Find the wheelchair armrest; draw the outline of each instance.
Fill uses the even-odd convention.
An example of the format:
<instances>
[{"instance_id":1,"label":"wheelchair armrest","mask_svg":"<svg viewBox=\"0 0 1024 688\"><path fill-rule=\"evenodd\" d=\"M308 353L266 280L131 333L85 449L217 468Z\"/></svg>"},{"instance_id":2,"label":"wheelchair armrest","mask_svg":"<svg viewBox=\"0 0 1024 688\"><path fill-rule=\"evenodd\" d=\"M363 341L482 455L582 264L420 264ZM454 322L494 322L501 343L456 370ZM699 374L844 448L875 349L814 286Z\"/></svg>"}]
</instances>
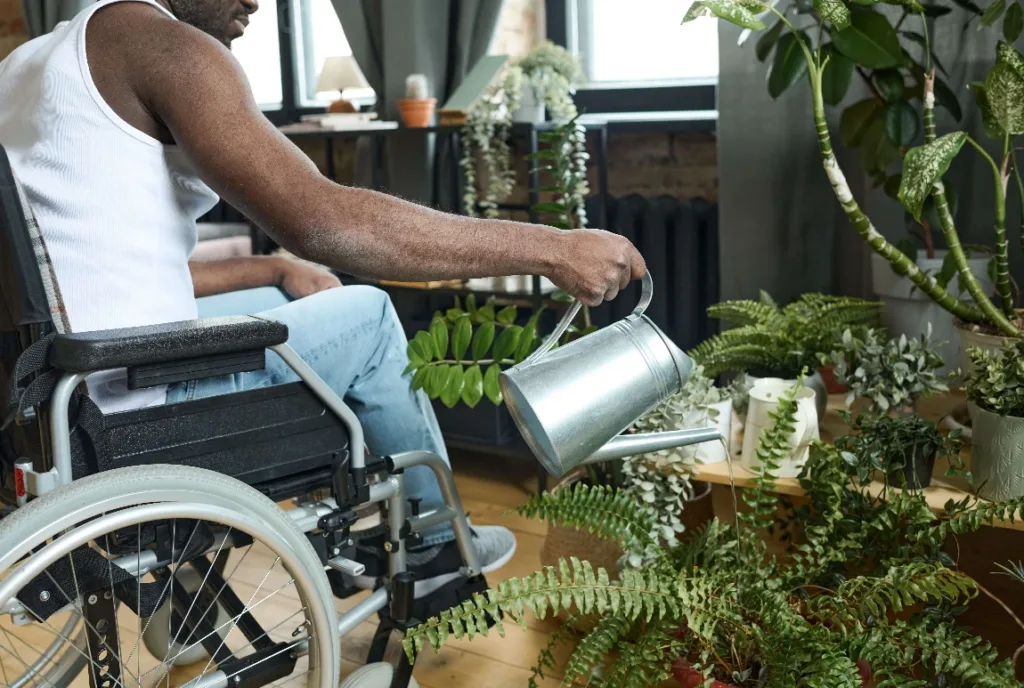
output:
<instances>
[{"instance_id":1,"label":"wheelchair armrest","mask_svg":"<svg viewBox=\"0 0 1024 688\"><path fill-rule=\"evenodd\" d=\"M288 338L288 326L275 321L251 316L230 316L120 329L58 335L54 338L50 356L50 364L57 369L75 373L158 364L247 352L258 351L286 342Z\"/></svg>"}]
</instances>

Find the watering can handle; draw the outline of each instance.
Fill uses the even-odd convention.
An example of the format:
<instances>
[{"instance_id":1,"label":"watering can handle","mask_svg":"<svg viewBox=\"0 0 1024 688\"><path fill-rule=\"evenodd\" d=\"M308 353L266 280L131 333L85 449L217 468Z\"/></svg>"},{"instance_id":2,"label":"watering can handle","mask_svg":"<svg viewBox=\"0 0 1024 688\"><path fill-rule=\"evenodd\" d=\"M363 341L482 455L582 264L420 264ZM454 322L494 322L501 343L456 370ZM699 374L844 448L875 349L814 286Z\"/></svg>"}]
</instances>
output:
<instances>
[{"instance_id":1,"label":"watering can handle","mask_svg":"<svg viewBox=\"0 0 1024 688\"><path fill-rule=\"evenodd\" d=\"M581 301L575 300L572 306L555 328L554 330L534 352L519 365L526 366L549 351L565 332L578 313L582 306ZM642 290L640 299L638 303L630 317L638 317L644 313L652 300L653 292L653 281L649 271L642 276Z\"/></svg>"}]
</instances>

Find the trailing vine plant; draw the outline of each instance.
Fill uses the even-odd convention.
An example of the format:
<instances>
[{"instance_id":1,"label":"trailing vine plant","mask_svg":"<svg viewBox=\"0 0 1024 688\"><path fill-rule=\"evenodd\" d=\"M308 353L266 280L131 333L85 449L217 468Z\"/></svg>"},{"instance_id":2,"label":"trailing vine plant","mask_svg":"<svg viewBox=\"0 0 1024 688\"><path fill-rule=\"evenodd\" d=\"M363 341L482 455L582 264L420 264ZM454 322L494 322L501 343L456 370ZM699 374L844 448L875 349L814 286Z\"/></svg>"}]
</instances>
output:
<instances>
[{"instance_id":1,"label":"trailing vine plant","mask_svg":"<svg viewBox=\"0 0 1024 688\"><path fill-rule=\"evenodd\" d=\"M545 104L553 122L562 125L575 120L578 114L571 96L574 86L584 78L578 59L565 49L547 41L525 57L509 65L499 80L487 90L470 111L463 132L463 156L460 162L465 182L463 205L466 215L497 217L500 206L515 190L516 176L512 164L512 151L509 142L515 111L521 106L523 89L531 89L540 102ZM580 136L570 138L571 155L563 155L568 159L586 161L585 140ZM585 184L586 174L579 177ZM585 196L585 186L579 194ZM580 226L585 226L585 218Z\"/></svg>"}]
</instances>

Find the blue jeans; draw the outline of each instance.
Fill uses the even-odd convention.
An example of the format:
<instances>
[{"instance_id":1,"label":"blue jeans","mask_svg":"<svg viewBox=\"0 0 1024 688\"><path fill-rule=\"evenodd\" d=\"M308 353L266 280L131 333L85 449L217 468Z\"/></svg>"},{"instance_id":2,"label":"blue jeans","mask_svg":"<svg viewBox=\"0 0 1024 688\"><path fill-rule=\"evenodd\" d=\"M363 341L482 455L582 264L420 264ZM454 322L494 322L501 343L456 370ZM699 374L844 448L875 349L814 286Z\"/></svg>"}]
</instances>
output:
<instances>
[{"instance_id":1,"label":"blue jeans","mask_svg":"<svg viewBox=\"0 0 1024 688\"><path fill-rule=\"evenodd\" d=\"M436 418L426 394L411 390L410 376L402 374L408 364L406 336L386 292L368 286L344 286L292 301L279 289L272 287L241 291L198 299L199 315L204 318L231 315L259 315L282 322L289 327L289 344L355 412L363 427L368 449L377 455L388 455L413 450L428 450L448 459ZM270 354L264 370L206 379L173 386L168 392L168 403L213 396L297 381L299 377L275 354ZM445 506L433 472L423 465L404 471L407 496L422 498L422 514ZM450 525L444 524L424 531L424 545L435 545L455 539Z\"/></svg>"}]
</instances>

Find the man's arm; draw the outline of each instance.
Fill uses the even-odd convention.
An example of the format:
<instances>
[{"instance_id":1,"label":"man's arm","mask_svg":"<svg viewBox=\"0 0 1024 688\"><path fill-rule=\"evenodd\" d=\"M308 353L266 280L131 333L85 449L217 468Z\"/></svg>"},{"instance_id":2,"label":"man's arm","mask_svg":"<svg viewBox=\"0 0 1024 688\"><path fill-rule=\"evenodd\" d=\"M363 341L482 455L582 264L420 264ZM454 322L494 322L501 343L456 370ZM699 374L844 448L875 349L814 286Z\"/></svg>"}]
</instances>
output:
<instances>
[{"instance_id":1,"label":"man's arm","mask_svg":"<svg viewBox=\"0 0 1024 688\"><path fill-rule=\"evenodd\" d=\"M146 41L122 39L117 43L131 84L141 101L189 155L201 177L227 201L259 225L282 246L299 257L360 276L412 280L479 277L514 274L542 274L585 302L596 305L647 271L641 256L626 239L601 231L566 232L537 225L449 215L383 194L339 185L325 178L310 160L266 119L257 107L242 68L226 48L198 30L131 2L106 9L132 13L132 36L146 35Z\"/></svg>"},{"instance_id":2,"label":"man's arm","mask_svg":"<svg viewBox=\"0 0 1024 688\"><path fill-rule=\"evenodd\" d=\"M292 297L301 298L323 290L340 286L340 282L335 276L319 267L280 256L254 256L206 261L193 261L189 263L196 298L216 295L240 290L271 286L281 287Z\"/></svg>"}]
</instances>

